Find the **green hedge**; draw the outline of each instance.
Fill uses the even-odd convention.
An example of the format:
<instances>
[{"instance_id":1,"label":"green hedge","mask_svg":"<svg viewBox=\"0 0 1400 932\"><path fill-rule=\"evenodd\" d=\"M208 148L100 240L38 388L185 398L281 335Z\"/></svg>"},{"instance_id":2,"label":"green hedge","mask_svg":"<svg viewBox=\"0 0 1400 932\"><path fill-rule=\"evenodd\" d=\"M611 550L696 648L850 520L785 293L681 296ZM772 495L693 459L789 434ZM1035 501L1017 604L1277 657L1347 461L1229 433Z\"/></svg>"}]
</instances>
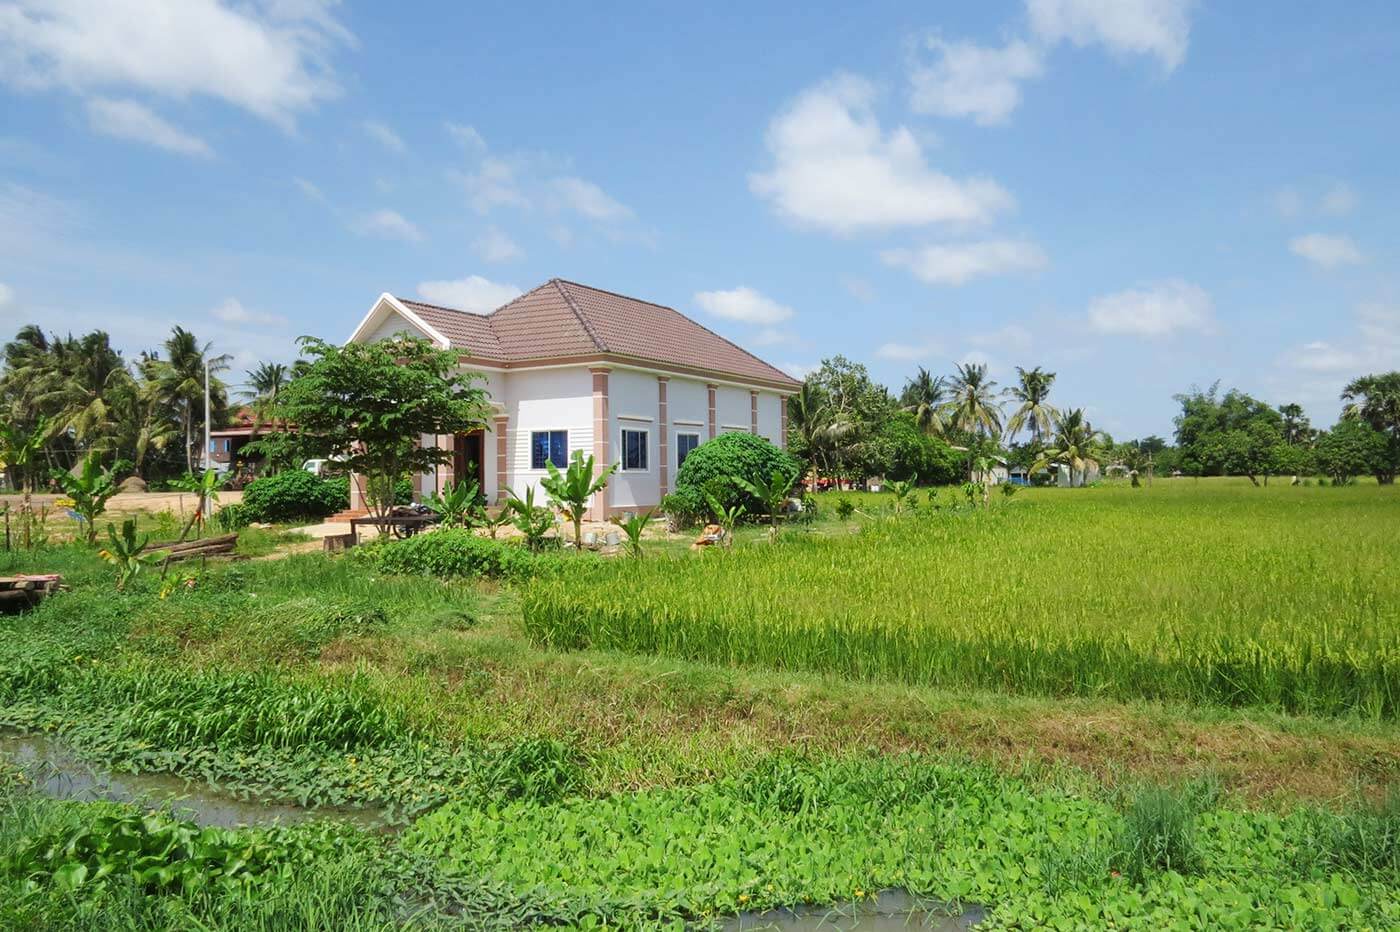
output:
<instances>
[{"instance_id":1,"label":"green hedge","mask_svg":"<svg viewBox=\"0 0 1400 932\"><path fill-rule=\"evenodd\" d=\"M690 453L677 473L675 490L662 504L667 513L683 524L705 517L709 511L704 492L708 488L726 508L741 503L751 515L764 514L764 505L733 482L735 476L751 482L765 480L777 469L795 478L800 475L801 467L797 459L762 437L745 433L733 433L719 436L700 445Z\"/></svg>"},{"instance_id":2,"label":"green hedge","mask_svg":"<svg viewBox=\"0 0 1400 932\"><path fill-rule=\"evenodd\" d=\"M322 518L346 508L348 504L348 480L323 480L303 470L293 469L255 480L245 488L243 500L243 517L250 522L282 522L306 518Z\"/></svg>"},{"instance_id":3,"label":"green hedge","mask_svg":"<svg viewBox=\"0 0 1400 932\"><path fill-rule=\"evenodd\" d=\"M482 537L466 529L437 529L402 540L378 539L353 551L357 559L362 559L384 573L445 577L515 579L527 578L558 564L559 558L530 553L521 544Z\"/></svg>"}]
</instances>

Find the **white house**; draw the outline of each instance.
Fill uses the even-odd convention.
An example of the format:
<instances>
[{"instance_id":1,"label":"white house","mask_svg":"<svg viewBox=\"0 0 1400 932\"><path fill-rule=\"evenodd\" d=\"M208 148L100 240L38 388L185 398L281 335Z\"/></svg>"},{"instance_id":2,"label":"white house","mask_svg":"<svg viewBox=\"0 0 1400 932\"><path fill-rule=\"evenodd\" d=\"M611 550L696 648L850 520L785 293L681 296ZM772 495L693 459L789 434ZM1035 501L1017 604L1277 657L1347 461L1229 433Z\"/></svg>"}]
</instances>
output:
<instances>
[{"instance_id":1,"label":"white house","mask_svg":"<svg viewBox=\"0 0 1400 932\"><path fill-rule=\"evenodd\" d=\"M459 352L462 368L482 375L494 410L488 429L467 435L422 437L422 442L453 450L453 462L419 478L419 492L426 495L468 477L478 481L489 501L503 502L509 489L520 495L546 475L546 461L562 467L576 450L618 467L604 492L596 496L588 516L594 521L622 512L655 508L671 488L678 468L691 449L724 432L749 432L785 445L787 397L801 387L795 379L671 308L554 278L488 314L476 314L381 294L352 335L349 342L371 342L407 331ZM352 508L360 508L359 491L352 482Z\"/></svg>"}]
</instances>

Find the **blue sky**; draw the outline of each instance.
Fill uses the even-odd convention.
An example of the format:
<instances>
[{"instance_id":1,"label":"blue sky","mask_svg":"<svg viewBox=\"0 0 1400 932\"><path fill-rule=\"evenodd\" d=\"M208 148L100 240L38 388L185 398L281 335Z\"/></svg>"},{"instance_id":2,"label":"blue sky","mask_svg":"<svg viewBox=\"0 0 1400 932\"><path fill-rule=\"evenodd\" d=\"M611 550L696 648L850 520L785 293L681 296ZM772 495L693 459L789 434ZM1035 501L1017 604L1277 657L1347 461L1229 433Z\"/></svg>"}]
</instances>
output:
<instances>
[{"instance_id":1,"label":"blue sky","mask_svg":"<svg viewBox=\"0 0 1400 932\"><path fill-rule=\"evenodd\" d=\"M863 362L896 391L918 364L945 373L960 359L986 360L1004 385L1019 364L1057 370L1056 402L1081 407L1118 438L1170 431L1175 392L1219 379L1277 403L1299 400L1322 425L1336 419L1338 387L1355 374L1400 366L1399 212L1400 8L1389 2L1320 4L1165 0L1022 0L961 4L410 4L289 0L0 0L0 330L31 321L59 331L105 327L128 352L155 345L177 321L236 356L236 375L259 359L289 358L298 333L343 339L382 290L482 310L556 275L673 305L796 374L837 352Z\"/></svg>"}]
</instances>

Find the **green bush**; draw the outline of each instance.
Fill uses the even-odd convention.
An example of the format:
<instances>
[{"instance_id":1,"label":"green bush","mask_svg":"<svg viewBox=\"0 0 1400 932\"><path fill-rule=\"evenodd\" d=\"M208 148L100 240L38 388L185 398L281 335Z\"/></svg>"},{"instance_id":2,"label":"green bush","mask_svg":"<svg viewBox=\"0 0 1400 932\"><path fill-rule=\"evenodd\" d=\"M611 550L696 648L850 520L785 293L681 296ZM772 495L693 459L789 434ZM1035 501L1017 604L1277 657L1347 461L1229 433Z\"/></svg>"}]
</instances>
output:
<instances>
[{"instance_id":1,"label":"green bush","mask_svg":"<svg viewBox=\"0 0 1400 932\"><path fill-rule=\"evenodd\" d=\"M303 470L287 470L272 476L258 479L248 485L244 492L243 509L248 522L280 522L304 518L321 518L346 508L348 503L348 480L322 480Z\"/></svg>"},{"instance_id":2,"label":"green bush","mask_svg":"<svg viewBox=\"0 0 1400 932\"><path fill-rule=\"evenodd\" d=\"M448 577L521 579L534 575L544 565L541 561L547 559L531 553L518 544L478 536L467 529L439 529L401 540L379 539L355 550L355 555L385 573Z\"/></svg>"},{"instance_id":3,"label":"green bush","mask_svg":"<svg viewBox=\"0 0 1400 932\"><path fill-rule=\"evenodd\" d=\"M214 515L214 523L221 531L228 532L236 531L246 527L251 523L247 506L239 503L231 503L221 507Z\"/></svg>"},{"instance_id":4,"label":"green bush","mask_svg":"<svg viewBox=\"0 0 1400 932\"><path fill-rule=\"evenodd\" d=\"M740 488L733 480L739 478L749 482L767 481L776 469L796 478L802 468L795 458L762 437L739 432L719 436L700 445L688 455L677 474L675 491L666 498L665 508L674 518L683 515L695 521L709 514L705 490L710 491L725 508L742 504L750 515L766 514L766 506L754 496Z\"/></svg>"}]
</instances>

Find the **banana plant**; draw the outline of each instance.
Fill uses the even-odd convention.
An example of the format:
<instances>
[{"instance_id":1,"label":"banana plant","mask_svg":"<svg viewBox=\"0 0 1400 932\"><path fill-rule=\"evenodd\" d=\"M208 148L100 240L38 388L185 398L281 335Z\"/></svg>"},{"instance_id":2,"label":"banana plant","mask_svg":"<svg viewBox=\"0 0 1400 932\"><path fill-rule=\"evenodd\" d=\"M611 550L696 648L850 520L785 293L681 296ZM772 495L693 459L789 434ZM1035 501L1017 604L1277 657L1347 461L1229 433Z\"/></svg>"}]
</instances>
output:
<instances>
[{"instance_id":1,"label":"banana plant","mask_svg":"<svg viewBox=\"0 0 1400 932\"><path fill-rule=\"evenodd\" d=\"M512 491L508 500L508 509L514 515L513 522L525 537L528 548L532 551L538 551L543 548L546 534L554 525L554 518L549 509L535 503L535 485L527 486L525 495L522 499Z\"/></svg>"},{"instance_id":2,"label":"banana plant","mask_svg":"<svg viewBox=\"0 0 1400 932\"><path fill-rule=\"evenodd\" d=\"M220 480L218 475L213 469L205 471L202 476L188 475L178 483L182 490L196 494L198 498L195 509L182 531L178 541L184 542L192 527L198 526L197 536L202 535L208 515L219 500L218 488Z\"/></svg>"},{"instance_id":3,"label":"banana plant","mask_svg":"<svg viewBox=\"0 0 1400 932\"><path fill-rule=\"evenodd\" d=\"M136 577L143 568L157 562L157 554L145 552L149 539L149 534L137 535L135 518L128 518L123 521L121 535L117 534L114 525L109 522L107 529L110 541L108 545L98 552L100 557L117 568L118 574L116 586L117 591L123 591L128 583Z\"/></svg>"},{"instance_id":4,"label":"banana plant","mask_svg":"<svg viewBox=\"0 0 1400 932\"><path fill-rule=\"evenodd\" d=\"M723 532L723 545L727 548L732 545L734 530L738 523L747 512L746 506L739 504L726 507L715 494L707 489L704 494L716 522Z\"/></svg>"},{"instance_id":5,"label":"banana plant","mask_svg":"<svg viewBox=\"0 0 1400 932\"><path fill-rule=\"evenodd\" d=\"M908 508L914 504L914 499L911 497L915 491L915 485L916 477L906 481L890 481L889 486L894 496L892 504L895 515L900 515Z\"/></svg>"},{"instance_id":6,"label":"banana plant","mask_svg":"<svg viewBox=\"0 0 1400 932\"><path fill-rule=\"evenodd\" d=\"M426 502L426 506L437 514L444 528L468 528L479 522L480 510L479 501L479 484L474 481L470 483L462 481L447 490L446 494L436 493Z\"/></svg>"},{"instance_id":7,"label":"banana plant","mask_svg":"<svg viewBox=\"0 0 1400 932\"><path fill-rule=\"evenodd\" d=\"M119 490L111 470L101 468L96 455L91 453L85 459L79 474L75 475L63 470L54 471L53 476L67 497L73 501L72 510L80 519L84 539L90 545L96 543L97 537L96 519L105 511L107 501Z\"/></svg>"},{"instance_id":8,"label":"banana plant","mask_svg":"<svg viewBox=\"0 0 1400 932\"><path fill-rule=\"evenodd\" d=\"M595 476L595 459L591 454L585 458L582 452L576 449L565 472L561 472L551 461L546 461L548 475L539 482L552 502L573 524L575 547L581 549L583 515L592 496L606 488L607 482L616 467L610 464Z\"/></svg>"},{"instance_id":9,"label":"banana plant","mask_svg":"<svg viewBox=\"0 0 1400 932\"><path fill-rule=\"evenodd\" d=\"M641 558L643 554L641 540L643 533L655 516L655 510L650 510L643 514L636 514L625 520L617 515L610 520L616 525L626 534L628 550L634 557Z\"/></svg>"},{"instance_id":10,"label":"banana plant","mask_svg":"<svg viewBox=\"0 0 1400 932\"><path fill-rule=\"evenodd\" d=\"M769 541L776 541L779 531L779 521L784 507L796 482L796 476L781 469L774 469L768 478L753 482L738 476L732 477L733 482L743 490L761 501L767 511L770 520Z\"/></svg>"}]
</instances>

